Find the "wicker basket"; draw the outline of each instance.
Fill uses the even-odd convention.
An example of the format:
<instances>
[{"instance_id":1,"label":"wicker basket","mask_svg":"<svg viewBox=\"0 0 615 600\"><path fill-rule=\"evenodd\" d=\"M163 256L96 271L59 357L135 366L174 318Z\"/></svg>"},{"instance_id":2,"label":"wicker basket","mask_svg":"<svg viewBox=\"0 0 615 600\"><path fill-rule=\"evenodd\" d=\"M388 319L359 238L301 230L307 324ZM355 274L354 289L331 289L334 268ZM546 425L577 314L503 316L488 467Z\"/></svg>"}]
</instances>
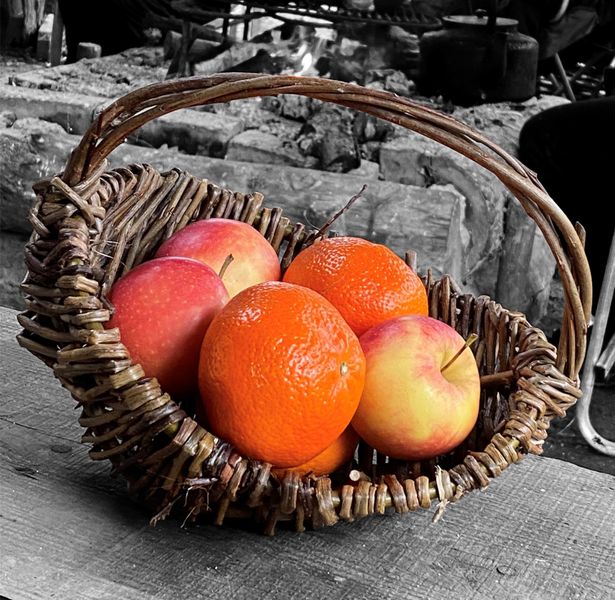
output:
<instances>
[{"instance_id":1,"label":"wicker basket","mask_svg":"<svg viewBox=\"0 0 615 600\"><path fill-rule=\"evenodd\" d=\"M209 516L217 525L234 516L260 525L271 535L278 521L289 522L298 531L371 515L403 513L438 503L436 513L471 489L482 488L527 453L540 453L552 418L562 417L581 395L578 374L585 356L586 326L591 304L591 281L581 236L541 186L533 173L480 134L448 116L392 94L320 78L233 73L168 81L147 86L120 98L99 114L72 154L62 175L34 184L37 200L29 216L34 230L25 251L28 272L22 287L27 310L18 316L22 329L17 341L47 364L81 407L80 423L93 460L110 460L113 472L126 478L129 493L150 511L152 524L169 515L191 520ZM283 269L316 233L284 217L280 208L263 206L263 195L232 192L176 169L161 173L145 163L107 171L106 156L142 124L175 110L243 98L295 93L362 111L423 134L463 154L495 174L507 186L541 230L557 262L566 297L558 350L550 344L542 331L530 325L521 313L508 310L486 296L463 295L447 276L437 281L426 275L431 315L452 324L465 338L473 331L479 335L474 351L483 381L478 425L464 444L448 455L418 464L389 460L360 444L357 462L326 477L298 477L290 472L280 483L270 475L270 465L239 455L230 444L203 429L130 358L117 333L102 326L111 313L105 294L120 275L151 256L163 240L192 221L216 216L246 221L263 233L279 254Z\"/></svg>"}]
</instances>

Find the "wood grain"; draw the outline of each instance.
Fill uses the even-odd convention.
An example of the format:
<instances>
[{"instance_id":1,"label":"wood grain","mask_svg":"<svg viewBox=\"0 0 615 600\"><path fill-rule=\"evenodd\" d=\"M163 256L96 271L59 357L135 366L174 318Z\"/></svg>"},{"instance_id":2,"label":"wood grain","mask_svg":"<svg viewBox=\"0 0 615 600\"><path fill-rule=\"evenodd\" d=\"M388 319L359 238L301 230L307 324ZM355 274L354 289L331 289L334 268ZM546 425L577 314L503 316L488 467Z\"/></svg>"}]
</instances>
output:
<instances>
[{"instance_id":1,"label":"wood grain","mask_svg":"<svg viewBox=\"0 0 615 600\"><path fill-rule=\"evenodd\" d=\"M511 468L482 492L475 492L447 508L442 519L433 525L429 511L373 518L302 534L282 530L272 539L234 526L182 526L171 520L150 528L147 515L127 499L122 483L109 477L108 467L89 460L86 448L78 442L81 432L69 393L54 379L52 371L18 346L14 338L19 329L15 311L1 308L0 321L0 595L12 600L45 598L165 600L212 598L325 598L492 599L607 599L615 597L614 563L615 547L615 478L553 459L530 457Z\"/></svg>"}]
</instances>

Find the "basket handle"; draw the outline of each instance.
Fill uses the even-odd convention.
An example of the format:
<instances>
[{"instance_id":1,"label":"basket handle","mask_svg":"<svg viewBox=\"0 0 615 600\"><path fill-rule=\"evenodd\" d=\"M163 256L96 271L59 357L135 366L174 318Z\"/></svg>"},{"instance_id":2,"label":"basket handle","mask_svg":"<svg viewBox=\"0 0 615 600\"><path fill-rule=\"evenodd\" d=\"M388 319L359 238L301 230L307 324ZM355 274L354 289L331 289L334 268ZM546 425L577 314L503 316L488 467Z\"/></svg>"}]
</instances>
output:
<instances>
[{"instance_id":1,"label":"basket handle","mask_svg":"<svg viewBox=\"0 0 615 600\"><path fill-rule=\"evenodd\" d=\"M564 306L557 367L573 379L577 378L585 357L588 320L591 312L592 296L591 274L580 235L564 213L546 192L534 173L497 145L478 132L448 115L392 93L370 89L354 84L322 78L285 75L263 75L251 73L221 73L216 75L165 81L145 86L118 99L100 112L72 153L62 176L63 181L71 187L96 175L106 162L106 157L130 135L145 123L176 110L252 97L297 94L337 104L370 114L424 135L462 154L493 173L512 193L540 229L555 259L564 290Z\"/></svg>"}]
</instances>

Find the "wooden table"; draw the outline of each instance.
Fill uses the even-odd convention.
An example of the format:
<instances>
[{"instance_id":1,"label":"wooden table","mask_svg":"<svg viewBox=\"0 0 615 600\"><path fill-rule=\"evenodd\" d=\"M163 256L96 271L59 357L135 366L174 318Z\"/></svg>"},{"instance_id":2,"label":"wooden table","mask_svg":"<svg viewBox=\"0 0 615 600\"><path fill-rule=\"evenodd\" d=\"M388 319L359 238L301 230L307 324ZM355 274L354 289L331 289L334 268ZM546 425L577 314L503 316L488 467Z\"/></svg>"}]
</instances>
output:
<instances>
[{"instance_id":1,"label":"wooden table","mask_svg":"<svg viewBox=\"0 0 615 600\"><path fill-rule=\"evenodd\" d=\"M552 459L530 456L504 473L482 492L473 492L457 504L450 505L437 523L431 523L432 511L422 511L401 516L381 516L301 534L281 529L274 538L236 528L201 525L182 528L178 521L166 521L152 528L145 513L126 498L122 482L110 479L108 465L91 462L79 440L81 432L72 400L47 367L17 345L15 311L0 308L0 596L14 600L30 598L141 600L195 600L201 598L307 598L514 599L615 599L615 477Z\"/></svg>"}]
</instances>

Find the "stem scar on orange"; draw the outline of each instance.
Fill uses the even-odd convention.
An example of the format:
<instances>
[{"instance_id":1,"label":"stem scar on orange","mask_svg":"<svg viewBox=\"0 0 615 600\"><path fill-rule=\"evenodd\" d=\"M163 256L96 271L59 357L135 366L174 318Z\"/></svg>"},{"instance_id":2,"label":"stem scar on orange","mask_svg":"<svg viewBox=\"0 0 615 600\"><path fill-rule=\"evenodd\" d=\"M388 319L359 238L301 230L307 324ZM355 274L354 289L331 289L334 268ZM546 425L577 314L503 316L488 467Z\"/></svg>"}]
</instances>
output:
<instances>
[{"instance_id":1,"label":"stem scar on orange","mask_svg":"<svg viewBox=\"0 0 615 600\"><path fill-rule=\"evenodd\" d=\"M426 290L420 278L403 260L387 247L361 238L343 236L319 240L299 253L290 264L283 277L283 281L308 287L316 291L329 300L340 312L355 333L360 336L371 327L395 317L414 314L428 315L428 302Z\"/></svg>"},{"instance_id":2,"label":"stem scar on orange","mask_svg":"<svg viewBox=\"0 0 615 600\"><path fill-rule=\"evenodd\" d=\"M281 282L265 282L246 289L233 298L214 318L203 340L199 368L199 383L203 412L213 434L229 442L246 457L264 461L280 467L296 467L318 455L346 429L356 410L363 390L365 374L365 358L358 339L336 309L324 298L308 288Z\"/></svg>"}]
</instances>

